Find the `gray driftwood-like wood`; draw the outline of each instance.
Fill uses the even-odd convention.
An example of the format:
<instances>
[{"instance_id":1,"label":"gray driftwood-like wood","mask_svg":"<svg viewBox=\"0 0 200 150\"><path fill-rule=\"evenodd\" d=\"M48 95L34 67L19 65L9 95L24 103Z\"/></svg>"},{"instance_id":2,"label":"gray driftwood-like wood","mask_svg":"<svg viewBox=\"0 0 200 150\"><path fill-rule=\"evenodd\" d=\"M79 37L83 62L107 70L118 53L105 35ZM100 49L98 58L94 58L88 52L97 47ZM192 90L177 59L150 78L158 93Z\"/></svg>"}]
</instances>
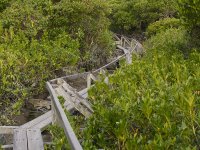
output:
<instances>
[{"instance_id":1,"label":"gray driftwood-like wood","mask_svg":"<svg viewBox=\"0 0 200 150\"><path fill-rule=\"evenodd\" d=\"M62 126L64 130L68 140L71 147L71 149L76 150L82 150L82 148L72 128L70 124L60 103L54 90L49 82L45 83L47 84L47 88L50 94L54 107L56 110L57 115L60 119L62 122L59 123L62 125Z\"/></svg>"},{"instance_id":2,"label":"gray driftwood-like wood","mask_svg":"<svg viewBox=\"0 0 200 150\"><path fill-rule=\"evenodd\" d=\"M13 149L16 150L27 150L27 136L26 129L18 128L19 129L14 129L13 142Z\"/></svg>"},{"instance_id":3,"label":"gray driftwood-like wood","mask_svg":"<svg viewBox=\"0 0 200 150\"><path fill-rule=\"evenodd\" d=\"M62 82L62 86L65 91L71 96L71 99L74 103L76 107L79 111L79 109L83 110L80 112L84 113L88 114L84 116L88 117L93 113L93 109L91 107L90 103L87 103L89 102L85 99L73 88L63 80ZM76 106L76 104L80 104L78 105Z\"/></svg>"},{"instance_id":4,"label":"gray driftwood-like wood","mask_svg":"<svg viewBox=\"0 0 200 150\"><path fill-rule=\"evenodd\" d=\"M88 88L86 88L78 92L82 97L86 99L88 96Z\"/></svg>"},{"instance_id":5,"label":"gray driftwood-like wood","mask_svg":"<svg viewBox=\"0 0 200 150\"><path fill-rule=\"evenodd\" d=\"M100 73L101 74L105 76L104 82L107 84L109 83L109 79L107 75L106 77L106 72L103 68L102 70L101 68Z\"/></svg>"},{"instance_id":6,"label":"gray driftwood-like wood","mask_svg":"<svg viewBox=\"0 0 200 150\"><path fill-rule=\"evenodd\" d=\"M40 129L27 129L28 146L28 150L44 150L43 141Z\"/></svg>"},{"instance_id":7,"label":"gray driftwood-like wood","mask_svg":"<svg viewBox=\"0 0 200 150\"><path fill-rule=\"evenodd\" d=\"M95 81L97 81L96 77L92 74L91 73L87 75L87 88L90 88L92 84L92 80Z\"/></svg>"},{"instance_id":8,"label":"gray driftwood-like wood","mask_svg":"<svg viewBox=\"0 0 200 150\"><path fill-rule=\"evenodd\" d=\"M1 148L4 149L13 148L13 144L9 144L11 145L2 145Z\"/></svg>"},{"instance_id":9,"label":"gray driftwood-like wood","mask_svg":"<svg viewBox=\"0 0 200 150\"><path fill-rule=\"evenodd\" d=\"M15 128L16 129L20 127L17 126L0 126L0 134L13 134Z\"/></svg>"},{"instance_id":10,"label":"gray driftwood-like wood","mask_svg":"<svg viewBox=\"0 0 200 150\"><path fill-rule=\"evenodd\" d=\"M52 124L53 116L51 111L51 116L48 117L34 126L33 127L33 128L37 128L41 130L42 132L45 128L46 129L47 126L51 124Z\"/></svg>"},{"instance_id":11,"label":"gray driftwood-like wood","mask_svg":"<svg viewBox=\"0 0 200 150\"><path fill-rule=\"evenodd\" d=\"M93 110L87 100L83 97L73 88L68 84L67 84L65 80L61 79L58 79L57 83L58 87L54 89L57 96L61 96L63 97L65 101L64 105L66 109L70 112L73 112L73 110L77 110L78 111L82 114L87 118L93 113Z\"/></svg>"},{"instance_id":12,"label":"gray driftwood-like wood","mask_svg":"<svg viewBox=\"0 0 200 150\"><path fill-rule=\"evenodd\" d=\"M38 128L43 130L47 125L51 124L52 120L52 113L53 112L49 111L48 112L38 117L33 120L28 122L25 124L20 126L20 128L27 128L25 129L34 128Z\"/></svg>"}]
</instances>

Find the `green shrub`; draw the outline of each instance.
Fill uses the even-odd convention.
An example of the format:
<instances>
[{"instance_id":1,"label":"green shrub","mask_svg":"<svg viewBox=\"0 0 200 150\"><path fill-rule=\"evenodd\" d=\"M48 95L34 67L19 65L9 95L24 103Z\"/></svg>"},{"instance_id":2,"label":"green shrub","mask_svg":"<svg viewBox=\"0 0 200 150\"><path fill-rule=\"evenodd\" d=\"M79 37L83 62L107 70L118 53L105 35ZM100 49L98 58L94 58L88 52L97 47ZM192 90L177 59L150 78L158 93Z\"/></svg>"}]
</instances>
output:
<instances>
[{"instance_id":1,"label":"green shrub","mask_svg":"<svg viewBox=\"0 0 200 150\"><path fill-rule=\"evenodd\" d=\"M111 32L108 29L110 23L107 17L110 11L106 1L104 2L98 0L86 1L77 0L73 1L69 0L52 1L48 0L18 0L16 1L10 1L9 6L4 9L0 14L0 86L0 107L1 111L8 115L17 112L21 107L26 99L44 92L45 86L44 84L47 80L55 78L61 68L70 66L82 68L83 67L87 68L100 65L102 63L110 56L113 48L113 41ZM5 121L2 121L2 116L0 123L5 123L9 117L5 117ZM9 1L2 1L3 3Z\"/></svg>"},{"instance_id":2,"label":"green shrub","mask_svg":"<svg viewBox=\"0 0 200 150\"><path fill-rule=\"evenodd\" d=\"M0 3L0 12L4 11L9 4L10 0L1 0Z\"/></svg>"},{"instance_id":3,"label":"green shrub","mask_svg":"<svg viewBox=\"0 0 200 150\"><path fill-rule=\"evenodd\" d=\"M194 47L198 47L199 49L200 45L199 41L200 39L200 0L179 0L179 15L180 17L183 21L185 26L190 34L190 46L196 48Z\"/></svg>"},{"instance_id":4,"label":"green shrub","mask_svg":"<svg viewBox=\"0 0 200 150\"><path fill-rule=\"evenodd\" d=\"M187 57L189 52L188 47L188 37L187 32L185 29L177 28L171 28L164 31L162 31L158 33L154 36L153 36L145 42L145 46L147 50L151 51L152 49L156 49L161 51L165 51L167 52L166 55L173 55L173 54L178 52L179 51L183 52L184 56Z\"/></svg>"},{"instance_id":5,"label":"green shrub","mask_svg":"<svg viewBox=\"0 0 200 150\"><path fill-rule=\"evenodd\" d=\"M67 35L61 35L54 41L50 41L44 36L41 41L33 40L30 42L28 38L21 32L21 34L13 35L12 39L8 39L7 43L1 44L0 49L0 86L0 100L1 98L0 108L2 113L16 112L20 109L26 99L34 95L37 95L44 92L45 88L45 82L48 80L56 77L56 70L59 70L63 67L76 64L79 58L78 46L79 46L77 42L73 40Z\"/></svg>"},{"instance_id":6,"label":"green shrub","mask_svg":"<svg viewBox=\"0 0 200 150\"><path fill-rule=\"evenodd\" d=\"M109 56L113 49L113 44L112 35L109 29L110 22L107 17L110 12L107 1L92 0L88 1L76 0L73 1L69 0L62 0L57 3L52 9L53 14L48 18L48 23L49 33L52 37L56 37L56 34L65 31L71 35L71 36L79 41L80 45L81 60L80 65L88 69L92 66L98 66L99 62L103 62Z\"/></svg>"},{"instance_id":7,"label":"green shrub","mask_svg":"<svg viewBox=\"0 0 200 150\"><path fill-rule=\"evenodd\" d=\"M179 19L173 18L165 18L163 19L162 19L153 23L148 26L146 33L147 36L150 37L157 34L157 33L164 32L168 29L173 28L179 28L181 25L181 23Z\"/></svg>"},{"instance_id":8,"label":"green shrub","mask_svg":"<svg viewBox=\"0 0 200 150\"><path fill-rule=\"evenodd\" d=\"M177 2L173 0L159 0L161 1L153 0L110 0L112 11L113 9L112 14L110 17L111 18L112 24L111 28L116 32L123 33L123 32L127 32L132 34L133 31L145 31L149 24L154 22L160 19L161 18L171 17L176 16L177 12L176 8L177 6Z\"/></svg>"},{"instance_id":9,"label":"green shrub","mask_svg":"<svg viewBox=\"0 0 200 150\"><path fill-rule=\"evenodd\" d=\"M194 94L194 91L200 89L200 69L198 65L200 61L200 53L192 53L190 58L186 60L183 59L182 54L178 53L171 55L165 54L169 52L158 49L156 50L149 51L151 57L146 57L141 60L134 60L132 65L126 65L117 71L109 80L109 85L107 85L103 82L97 83L95 87L93 87L89 94L94 107L94 114L89 120L87 128L85 131L84 148L87 149L97 149L101 148L106 149L199 149L200 131L200 96Z\"/></svg>"}]
</instances>

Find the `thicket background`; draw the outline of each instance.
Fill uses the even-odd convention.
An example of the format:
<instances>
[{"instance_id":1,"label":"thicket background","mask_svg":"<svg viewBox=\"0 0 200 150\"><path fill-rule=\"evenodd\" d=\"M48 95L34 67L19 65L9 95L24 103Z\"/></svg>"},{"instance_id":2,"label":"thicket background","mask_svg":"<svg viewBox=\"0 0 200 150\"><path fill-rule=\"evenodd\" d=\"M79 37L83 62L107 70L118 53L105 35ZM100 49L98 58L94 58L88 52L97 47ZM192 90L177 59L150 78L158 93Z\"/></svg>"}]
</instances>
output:
<instances>
[{"instance_id":1,"label":"thicket background","mask_svg":"<svg viewBox=\"0 0 200 150\"><path fill-rule=\"evenodd\" d=\"M90 100L94 107L95 113L88 121L84 133L78 133L80 138L84 138L83 145L85 149L95 149L99 148L110 149L199 149L200 133L200 96L194 93L200 90L200 46L199 42L200 38L200 0L109 0L105 1L101 0L1 0L0 5L0 107L1 113L0 120L0 124L11 124L11 115L18 113L26 100L45 91L44 83L48 80L62 75L62 67L71 68L71 71L82 70L89 70L106 62L114 49L112 37L112 32L122 34L136 38L142 42L146 50L145 56L141 59L133 56L133 64L128 66L124 64L110 79L109 86L100 81L90 92ZM63 149L66 145L60 135L56 139L57 129L52 129L55 140L54 148L59 146ZM75 118L74 125L74 129L77 130L76 122Z\"/></svg>"}]
</instances>

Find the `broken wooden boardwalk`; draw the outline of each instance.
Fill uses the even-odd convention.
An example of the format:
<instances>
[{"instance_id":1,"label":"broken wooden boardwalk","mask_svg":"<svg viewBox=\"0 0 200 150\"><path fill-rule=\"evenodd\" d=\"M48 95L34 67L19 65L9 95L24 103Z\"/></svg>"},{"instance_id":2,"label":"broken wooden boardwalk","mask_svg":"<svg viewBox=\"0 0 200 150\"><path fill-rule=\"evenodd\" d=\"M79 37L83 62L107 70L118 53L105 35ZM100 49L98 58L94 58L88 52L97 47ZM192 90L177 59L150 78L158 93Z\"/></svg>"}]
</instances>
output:
<instances>
[{"instance_id":1,"label":"broken wooden boardwalk","mask_svg":"<svg viewBox=\"0 0 200 150\"><path fill-rule=\"evenodd\" d=\"M41 133L48 125L53 124L57 124L61 126L64 130L65 134L72 149L77 150L82 150L82 147L73 130L63 108L59 100L61 97L64 101L64 108L73 115L78 113L82 115L86 118L90 117L93 112L92 106L87 99L88 94L87 92L89 88L91 88L93 81L98 80L98 74L103 74L105 77L104 81L108 84L110 79L106 75L106 70L112 65L119 61L120 59L125 58L127 63L130 64L132 63L132 54L134 53L138 54L142 54L144 50L139 42L133 39L118 35L113 36L115 37L116 50L121 51L122 55L115 57L111 62L100 68L94 71L71 75L52 80L47 82L46 85L50 95L51 101L51 110L31 121L23 125L19 126L0 126L0 135L8 134L13 136L13 142L7 145L2 146L3 149L12 148L15 150L43 150L45 142L43 142L42 134ZM78 78L82 78L85 82L84 88L79 91L76 90L76 88L71 86L67 81L72 80L76 81Z\"/></svg>"}]
</instances>

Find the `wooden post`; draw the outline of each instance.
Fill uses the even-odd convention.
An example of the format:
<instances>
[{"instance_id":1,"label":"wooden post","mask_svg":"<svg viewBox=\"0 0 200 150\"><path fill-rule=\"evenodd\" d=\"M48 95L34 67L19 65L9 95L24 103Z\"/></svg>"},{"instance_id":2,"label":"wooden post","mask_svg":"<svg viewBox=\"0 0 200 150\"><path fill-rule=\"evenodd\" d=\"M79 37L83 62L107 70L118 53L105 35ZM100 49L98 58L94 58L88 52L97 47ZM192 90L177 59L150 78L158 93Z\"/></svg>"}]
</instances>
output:
<instances>
[{"instance_id":1,"label":"wooden post","mask_svg":"<svg viewBox=\"0 0 200 150\"><path fill-rule=\"evenodd\" d=\"M102 70L101 68L100 73L105 76L104 82L107 84L109 83L109 80L107 76L106 77L106 72L103 68Z\"/></svg>"},{"instance_id":2,"label":"wooden post","mask_svg":"<svg viewBox=\"0 0 200 150\"><path fill-rule=\"evenodd\" d=\"M127 54L126 52L126 60L127 64L131 64L132 62L132 55L129 51Z\"/></svg>"},{"instance_id":3,"label":"wooden post","mask_svg":"<svg viewBox=\"0 0 200 150\"><path fill-rule=\"evenodd\" d=\"M92 74L91 73L87 75L87 87L89 90L90 86L91 88L92 80L94 81L97 81L96 77Z\"/></svg>"},{"instance_id":4,"label":"wooden post","mask_svg":"<svg viewBox=\"0 0 200 150\"><path fill-rule=\"evenodd\" d=\"M87 88L89 89L91 86L91 78L89 73L87 76Z\"/></svg>"}]
</instances>

